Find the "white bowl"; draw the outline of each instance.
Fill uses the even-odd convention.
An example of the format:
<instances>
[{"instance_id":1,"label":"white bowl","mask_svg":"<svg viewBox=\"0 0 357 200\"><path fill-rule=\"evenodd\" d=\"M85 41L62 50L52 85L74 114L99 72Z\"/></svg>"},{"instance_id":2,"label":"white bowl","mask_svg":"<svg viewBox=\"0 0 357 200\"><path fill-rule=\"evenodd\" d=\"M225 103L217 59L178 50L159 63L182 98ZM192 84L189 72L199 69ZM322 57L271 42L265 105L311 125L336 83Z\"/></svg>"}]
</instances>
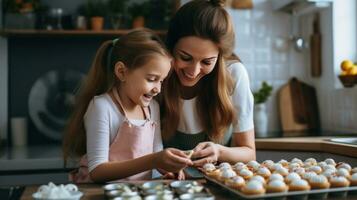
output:
<instances>
[{"instance_id":1,"label":"white bowl","mask_svg":"<svg viewBox=\"0 0 357 200\"><path fill-rule=\"evenodd\" d=\"M38 192L32 194L33 199L38 200L78 200L82 197L83 193L79 191L70 191L71 195L70 197L66 198L44 198L40 196L42 195Z\"/></svg>"}]
</instances>

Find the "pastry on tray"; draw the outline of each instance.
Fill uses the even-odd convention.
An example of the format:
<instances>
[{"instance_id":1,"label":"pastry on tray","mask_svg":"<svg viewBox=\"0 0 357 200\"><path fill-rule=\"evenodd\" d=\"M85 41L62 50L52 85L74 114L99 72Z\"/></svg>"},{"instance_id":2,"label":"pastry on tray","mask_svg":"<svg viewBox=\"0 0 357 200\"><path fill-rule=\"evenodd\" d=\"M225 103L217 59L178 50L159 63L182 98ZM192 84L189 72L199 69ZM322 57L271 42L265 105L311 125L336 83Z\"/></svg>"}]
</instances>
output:
<instances>
[{"instance_id":1,"label":"pastry on tray","mask_svg":"<svg viewBox=\"0 0 357 200\"><path fill-rule=\"evenodd\" d=\"M288 191L288 187L284 181L276 179L277 180L270 181L267 186L266 189L267 187L267 192L269 193L284 192Z\"/></svg>"},{"instance_id":2,"label":"pastry on tray","mask_svg":"<svg viewBox=\"0 0 357 200\"><path fill-rule=\"evenodd\" d=\"M263 194L265 193L265 189L262 183L256 180L251 180L253 181L249 181L245 186L243 186L241 191L245 194L250 195L256 195Z\"/></svg>"},{"instance_id":3,"label":"pastry on tray","mask_svg":"<svg viewBox=\"0 0 357 200\"><path fill-rule=\"evenodd\" d=\"M332 188L337 187L348 187L350 184L350 182L346 177L342 176L332 176L329 180L330 183Z\"/></svg>"},{"instance_id":4,"label":"pastry on tray","mask_svg":"<svg viewBox=\"0 0 357 200\"><path fill-rule=\"evenodd\" d=\"M326 189L330 187L330 184L328 180L325 176L321 175L315 175L317 176L312 176L309 180L309 182L311 186L312 189Z\"/></svg>"},{"instance_id":5,"label":"pastry on tray","mask_svg":"<svg viewBox=\"0 0 357 200\"><path fill-rule=\"evenodd\" d=\"M315 158L309 158L304 161L295 157L290 162L286 160L282 159L277 162L270 160L266 160L261 163L253 160L246 163L240 162L233 164L225 162L217 166L213 164L208 163L203 166L202 171L209 177L223 184L227 187L232 188L246 195L256 195L268 193L275 193L293 191L306 191L333 188L337 188L353 186L357 186L357 167L352 168L348 163L342 162L335 163L337 162L330 158L318 162Z\"/></svg>"},{"instance_id":6,"label":"pastry on tray","mask_svg":"<svg viewBox=\"0 0 357 200\"><path fill-rule=\"evenodd\" d=\"M302 179L297 179L293 181L289 184L289 191L305 191L310 190L310 186L308 182L306 180Z\"/></svg>"},{"instance_id":7,"label":"pastry on tray","mask_svg":"<svg viewBox=\"0 0 357 200\"><path fill-rule=\"evenodd\" d=\"M231 178L224 183L227 185L227 186L237 190L241 190L241 188L245 185L245 181L243 177L239 176L235 176Z\"/></svg>"},{"instance_id":8,"label":"pastry on tray","mask_svg":"<svg viewBox=\"0 0 357 200\"><path fill-rule=\"evenodd\" d=\"M351 180L351 186L357 186L357 173L354 173L351 177L350 182Z\"/></svg>"}]
</instances>

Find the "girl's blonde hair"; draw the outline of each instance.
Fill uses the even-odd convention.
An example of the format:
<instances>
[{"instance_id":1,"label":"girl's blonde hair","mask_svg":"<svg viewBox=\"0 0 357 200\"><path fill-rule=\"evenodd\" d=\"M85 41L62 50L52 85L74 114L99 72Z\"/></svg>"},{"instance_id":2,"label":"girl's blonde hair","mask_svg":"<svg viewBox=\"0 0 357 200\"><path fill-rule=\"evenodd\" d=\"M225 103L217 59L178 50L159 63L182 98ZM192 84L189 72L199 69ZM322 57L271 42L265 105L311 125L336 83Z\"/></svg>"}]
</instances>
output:
<instances>
[{"instance_id":1,"label":"girl's blonde hair","mask_svg":"<svg viewBox=\"0 0 357 200\"><path fill-rule=\"evenodd\" d=\"M129 70L133 70L145 64L150 59L157 55L170 56L170 55L164 44L158 36L148 29L142 29L133 31L117 39L104 42L99 48L96 54L94 61L85 81L82 85L78 94L72 115L69 121L66 131L63 143L63 154L65 163L70 156L80 156L86 154L86 136L83 118L89 104L93 97L107 92L119 84L114 73L114 67L117 62L121 61Z\"/></svg>"},{"instance_id":2,"label":"girl's blonde hair","mask_svg":"<svg viewBox=\"0 0 357 200\"><path fill-rule=\"evenodd\" d=\"M221 142L225 132L234 120L235 116L234 106L230 97L234 88L234 81L227 71L226 67L225 60L235 59L239 61L239 59L233 55L233 51L235 38L232 22L228 14L223 7L225 1L219 0L193 0L180 8L171 20L167 36L167 45L172 54L178 41L182 38L189 36L195 36L213 41L219 49L218 59L213 71L200 80L202 87L198 95L197 102L197 108L202 124L210 139L216 142ZM178 125L181 105L179 100L180 98L179 90L180 82L176 73L172 73L167 79L163 88L164 102L164 108L162 116L163 134L164 140L168 140L174 135Z\"/></svg>"}]
</instances>

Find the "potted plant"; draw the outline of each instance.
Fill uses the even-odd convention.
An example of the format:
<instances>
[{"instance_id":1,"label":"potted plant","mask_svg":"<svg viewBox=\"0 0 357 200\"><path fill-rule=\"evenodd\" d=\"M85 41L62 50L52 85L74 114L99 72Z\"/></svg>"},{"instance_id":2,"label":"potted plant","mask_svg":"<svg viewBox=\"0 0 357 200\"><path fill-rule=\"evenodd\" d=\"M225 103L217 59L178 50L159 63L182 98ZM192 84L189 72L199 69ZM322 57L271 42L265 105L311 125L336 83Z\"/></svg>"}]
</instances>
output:
<instances>
[{"instance_id":1,"label":"potted plant","mask_svg":"<svg viewBox=\"0 0 357 200\"><path fill-rule=\"evenodd\" d=\"M171 0L149 0L150 4L149 5L150 15L147 16L146 20L148 25L147 26L153 29L164 29L168 28L169 21L173 14L176 6L175 1Z\"/></svg>"},{"instance_id":2,"label":"potted plant","mask_svg":"<svg viewBox=\"0 0 357 200\"><path fill-rule=\"evenodd\" d=\"M267 137L268 123L268 119L266 111L266 105L265 103L271 94L273 87L267 83L268 82L263 81L260 89L257 91L253 93L254 97L254 123L256 135L256 137Z\"/></svg>"},{"instance_id":3,"label":"potted plant","mask_svg":"<svg viewBox=\"0 0 357 200\"><path fill-rule=\"evenodd\" d=\"M106 15L107 11L107 6L103 1L99 0L87 0L86 4L84 5L83 10L85 16L90 19L90 25L92 30L99 31L103 29L104 23L104 16Z\"/></svg>"},{"instance_id":4,"label":"potted plant","mask_svg":"<svg viewBox=\"0 0 357 200\"><path fill-rule=\"evenodd\" d=\"M113 29L119 29L119 26L120 28L124 16L127 11L127 0L108 0L107 5L108 3L108 10L109 16Z\"/></svg>"},{"instance_id":5,"label":"potted plant","mask_svg":"<svg viewBox=\"0 0 357 200\"><path fill-rule=\"evenodd\" d=\"M145 17L147 16L149 9L149 3L151 2L144 2L142 3L134 3L129 6L128 10L131 16L132 20L132 28L137 28L144 27L145 25Z\"/></svg>"}]
</instances>

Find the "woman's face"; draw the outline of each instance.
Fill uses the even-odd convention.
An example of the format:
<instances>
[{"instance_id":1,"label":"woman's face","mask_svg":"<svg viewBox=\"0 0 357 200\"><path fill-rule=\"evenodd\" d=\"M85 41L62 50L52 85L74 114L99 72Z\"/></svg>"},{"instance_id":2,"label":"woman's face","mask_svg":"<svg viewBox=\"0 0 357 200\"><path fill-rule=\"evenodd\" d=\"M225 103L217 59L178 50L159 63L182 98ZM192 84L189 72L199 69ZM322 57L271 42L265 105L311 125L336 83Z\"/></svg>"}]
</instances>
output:
<instances>
[{"instance_id":1,"label":"woman's face","mask_svg":"<svg viewBox=\"0 0 357 200\"><path fill-rule=\"evenodd\" d=\"M211 72L212 72L217 61L218 56L219 52L217 45L210 40L194 36L188 36L180 39L177 43L174 50L174 62L173 66L176 73L182 85L187 87L191 87L197 84L200 79Z\"/></svg>"}]
</instances>

